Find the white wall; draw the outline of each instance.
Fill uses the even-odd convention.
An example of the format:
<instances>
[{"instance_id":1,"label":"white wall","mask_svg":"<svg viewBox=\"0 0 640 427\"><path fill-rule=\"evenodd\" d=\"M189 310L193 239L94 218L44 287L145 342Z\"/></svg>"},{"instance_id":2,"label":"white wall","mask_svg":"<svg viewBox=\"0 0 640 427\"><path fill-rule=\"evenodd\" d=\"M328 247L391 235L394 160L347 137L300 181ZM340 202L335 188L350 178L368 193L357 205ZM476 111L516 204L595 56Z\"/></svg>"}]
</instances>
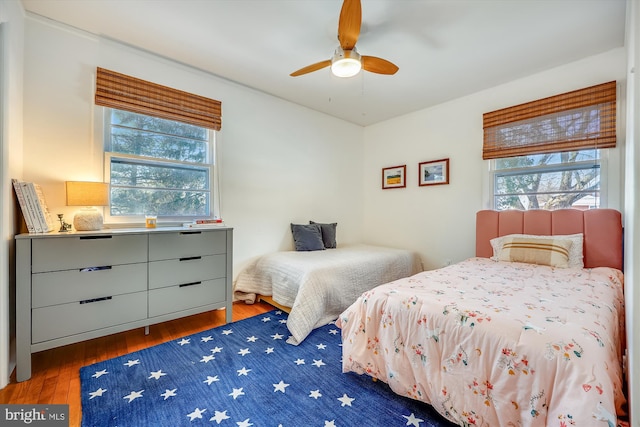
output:
<instances>
[{"instance_id":1,"label":"white wall","mask_svg":"<svg viewBox=\"0 0 640 427\"><path fill-rule=\"evenodd\" d=\"M367 242L408 248L419 251L426 269L441 267L448 261L456 262L475 255L475 212L489 206L483 192L483 179L487 178L488 162L482 160L482 115L487 112L613 80L621 81L619 88L619 106L624 106L625 50L620 48L446 103L365 128L364 179L364 235ZM621 133L618 148L609 151L608 186L610 192L607 206L621 210L623 166L621 153L624 145L624 113L619 116ZM450 185L418 187L418 162L450 158ZM407 188L381 190L381 168L407 164Z\"/></svg>"},{"instance_id":2,"label":"white wall","mask_svg":"<svg viewBox=\"0 0 640 427\"><path fill-rule=\"evenodd\" d=\"M14 205L14 199L10 183L10 178L20 178L22 174L22 140L23 118L22 112L24 11L19 1L1 0L0 5L0 183L0 207L0 290L0 389L9 382L9 375L16 361L12 359L11 344L15 337L15 289L13 285L15 276L14 247L14 236L17 226Z\"/></svg>"},{"instance_id":3,"label":"white wall","mask_svg":"<svg viewBox=\"0 0 640 427\"><path fill-rule=\"evenodd\" d=\"M153 55L34 17L27 17L25 42L25 89L24 108L25 124L24 179L41 183L52 213L64 213L68 221L75 210L65 206L64 180L103 180L103 167L100 107L95 107L93 101L95 70L98 66L222 101L223 123L218 137L223 220L234 229L234 274L252 257L268 252L293 248L289 222L338 221L338 243L361 241L362 195L362 128Z\"/></svg>"},{"instance_id":4,"label":"white wall","mask_svg":"<svg viewBox=\"0 0 640 427\"><path fill-rule=\"evenodd\" d=\"M640 427L640 383L638 379L640 371L640 311L633 309L640 306L640 265L640 196L636 193L640 187L640 72L638 68L638 59L640 59L640 44L638 40L640 33L640 3L633 0L627 0L627 20L626 37L627 61L626 70L628 74L627 87L627 130L625 194L625 293L627 312L626 323L627 331L628 361L629 396L631 416L631 426Z\"/></svg>"}]
</instances>

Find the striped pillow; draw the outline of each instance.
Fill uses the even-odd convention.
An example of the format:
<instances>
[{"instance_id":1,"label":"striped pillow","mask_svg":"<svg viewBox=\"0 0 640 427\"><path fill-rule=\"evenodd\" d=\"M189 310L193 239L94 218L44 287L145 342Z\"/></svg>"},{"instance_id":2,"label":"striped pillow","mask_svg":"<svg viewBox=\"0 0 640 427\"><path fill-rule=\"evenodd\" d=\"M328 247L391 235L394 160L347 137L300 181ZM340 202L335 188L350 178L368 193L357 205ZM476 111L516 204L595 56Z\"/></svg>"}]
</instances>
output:
<instances>
[{"instance_id":1,"label":"striped pillow","mask_svg":"<svg viewBox=\"0 0 640 427\"><path fill-rule=\"evenodd\" d=\"M566 239L571 241L572 243L569 253L569 268L575 268L582 269L584 268L583 245L583 236L582 232L577 234L565 235L542 235L520 234L512 234L499 237L490 240L493 251L493 255L491 259L498 261L498 255L502 247L504 239L511 237L522 237L534 239Z\"/></svg>"},{"instance_id":2,"label":"striped pillow","mask_svg":"<svg viewBox=\"0 0 640 427\"><path fill-rule=\"evenodd\" d=\"M571 248L572 242L565 239L533 239L522 237L506 237L504 241L498 257L498 261L521 262L563 268L568 268L569 264L569 252Z\"/></svg>"}]
</instances>

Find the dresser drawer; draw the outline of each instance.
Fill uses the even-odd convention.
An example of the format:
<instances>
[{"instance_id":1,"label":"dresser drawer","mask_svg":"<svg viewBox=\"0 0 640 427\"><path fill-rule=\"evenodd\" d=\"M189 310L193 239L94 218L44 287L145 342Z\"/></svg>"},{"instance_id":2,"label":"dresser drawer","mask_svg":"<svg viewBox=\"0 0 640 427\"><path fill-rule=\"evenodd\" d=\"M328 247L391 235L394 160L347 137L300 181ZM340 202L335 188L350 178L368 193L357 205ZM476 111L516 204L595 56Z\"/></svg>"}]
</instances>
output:
<instances>
[{"instance_id":1,"label":"dresser drawer","mask_svg":"<svg viewBox=\"0 0 640 427\"><path fill-rule=\"evenodd\" d=\"M147 264L132 264L118 265L96 269L79 269L32 274L32 307L35 308L66 303L136 292L147 290Z\"/></svg>"},{"instance_id":2,"label":"dresser drawer","mask_svg":"<svg viewBox=\"0 0 640 427\"><path fill-rule=\"evenodd\" d=\"M169 233L154 233L149 235L149 260L152 261L176 258L181 258L207 255L222 254L226 252L226 238L227 234L225 230L204 231L196 230L185 231Z\"/></svg>"},{"instance_id":3,"label":"dresser drawer","mask_svg":"<svg viewBox=\"0 0 640 427\"><path fill-rule=\"evenodd\" d=\"M81 304L76 302L34 309L32 311L32 343L34 344L99 329L145 319L147 315L147 292L142 292L115 296L110 299Z\"/></svg>"},{"instance_id":4,"label":"dresser drawer","mask_svg":"<svg viewBox=\"0 0 640 427\"><path fill-rule=\"evenodd\" d=\"M213 255L183 258L159 261L154 261L149 263L149 289L159 288L168 286L179 285L193 282L226 277L226 255L222 254L220 255Z\"/></svg>"},{"instance_id":5,"label":"dresser drawer","mask_svg":"<svg viewBox=\"0 0 640 427\"><path fill-rule=\"evenodd\" d=\"M146 235L128 235L124 236L108 235L96 235L92 236L79 236L44 239L33 239L32 246L32 273L112 265L145 262L147 261L147 250L148 240Z\"/></svg>"},{"instance_id":6,"label":"dresser drawer","mask_svg":"<svg viewBox=\"0 0 640 427\"><path fill-rule=\"evenodd\" d=\"M227 299L225 284L225 278L203 281L198 284L194 284L186 286L174 286L151 290L149 292L149 317L153 317L216 303L223 302Z\"/></svg>"}]
</instances>

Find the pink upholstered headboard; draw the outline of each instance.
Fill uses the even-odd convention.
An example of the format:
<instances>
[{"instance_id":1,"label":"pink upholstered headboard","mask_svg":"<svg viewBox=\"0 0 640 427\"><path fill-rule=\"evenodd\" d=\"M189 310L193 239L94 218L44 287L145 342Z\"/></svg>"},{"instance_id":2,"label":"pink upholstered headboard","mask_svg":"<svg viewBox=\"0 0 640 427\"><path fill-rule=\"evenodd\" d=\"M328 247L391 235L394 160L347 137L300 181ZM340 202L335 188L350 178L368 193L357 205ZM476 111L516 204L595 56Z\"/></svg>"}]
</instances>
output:
<instances>
[{"instance_id":1,"label":"pink upholstered headboard","mask_svg":"<svg viewBox=\"0 0 640 427\"><path fill-rule=\"evenodd\" d=\"M493 253L490 240L496 237L511 234L557 235L584 233L584 246L583 250L585 268L592 268L602 266L611 267L622 270L623 262L623 235L621 215L616 209L594 209L585 211L574 209L562 209L554 211L538 210L523 211L515 210L502 211L482 210L476 213L476 257L491 257Z\"/></svg>"}]
</instances>

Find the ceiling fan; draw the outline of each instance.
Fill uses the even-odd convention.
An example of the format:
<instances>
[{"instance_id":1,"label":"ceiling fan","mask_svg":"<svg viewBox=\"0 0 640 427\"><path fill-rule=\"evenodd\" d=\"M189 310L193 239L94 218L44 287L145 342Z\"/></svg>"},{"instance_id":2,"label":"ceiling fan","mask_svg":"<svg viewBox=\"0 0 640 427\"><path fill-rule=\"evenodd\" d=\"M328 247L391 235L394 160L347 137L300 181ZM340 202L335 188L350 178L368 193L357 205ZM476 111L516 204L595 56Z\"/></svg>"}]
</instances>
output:
<instances>
[{"instance_id":1,"label":"ceiling fan","mask_svg":"<svg viewBox=\"0 0 640 427\"><path fill-rule=\"evenodd\" d=\"M359 73L361 69L371 72L379 74L393 75L400 69L394 64L384 59L372 56L360 55L357 51L355 46L359 36L361 27L361 4L360 0L344 0L339 19L338 28L338 39L340 44L331 59L318 62L300 69L289 75L294 77L319 70L330 66L333 74L339 77L351 77Z\"/></svg>"}]
</instances>

